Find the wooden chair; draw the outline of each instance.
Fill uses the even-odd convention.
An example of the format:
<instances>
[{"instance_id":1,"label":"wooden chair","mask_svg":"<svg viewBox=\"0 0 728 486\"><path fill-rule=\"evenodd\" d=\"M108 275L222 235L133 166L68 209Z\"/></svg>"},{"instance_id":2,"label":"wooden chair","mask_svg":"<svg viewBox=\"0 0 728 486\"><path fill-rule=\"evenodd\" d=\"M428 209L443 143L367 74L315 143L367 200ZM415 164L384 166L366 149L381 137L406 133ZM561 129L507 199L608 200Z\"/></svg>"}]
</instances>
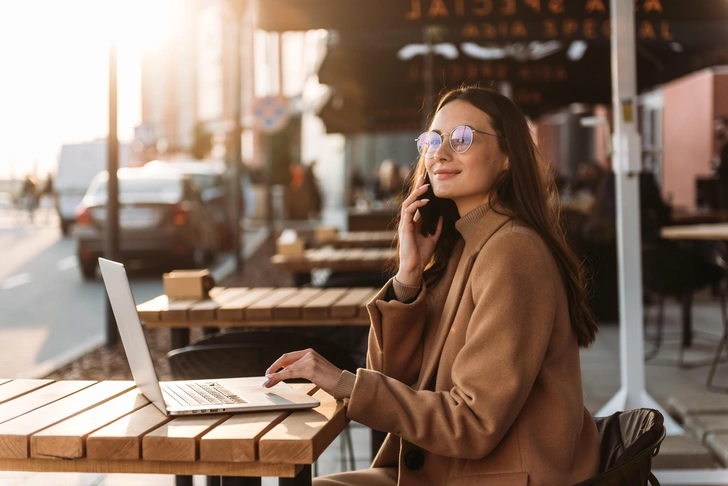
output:
<instances>
[{"instance_id":1,"label":"wooden chair","mask_svg":"<svg viewBox=\"0 0 728 486\"><path fill-rule=\"evenodd\" d=\"M270 364L287 352L308 348L314 349L337 367L355 373L358 366L352 356L344 349L316 336L310 335L300 331L271 329L267 330L238 330L221 332L207 336L188 346L170 351L167 356L171 374L174 380L192 380L254 376L261 376ZM342 453L342 471L346 468L343 449L345 444L349 452L349 465L352 471L356 468L352 441L348 425L343 434ZM177 476L177 486L191 485L191 478ZM208 477L208 486L219 484L215 478ZM248 478L240 478L239 484L252 484ZM231 482L233 478L226 478L225 483Z\"/></svg>"},{"instance_id":2,"label":"wooden chair","mask_svg":"<svg viewBox=\"0 0 728 486\"><path fill-rule=\"evenodd\" d=\"M618 412L608 417L595 419L600 439L600 471L597 475L574 486L645 486L649 484L653 486L661 486L651 471L651 459L658 454L660 446L666 435L663 417L659 411L651 409L637 409L623 412Z\"/></svg>"}]
</instances>

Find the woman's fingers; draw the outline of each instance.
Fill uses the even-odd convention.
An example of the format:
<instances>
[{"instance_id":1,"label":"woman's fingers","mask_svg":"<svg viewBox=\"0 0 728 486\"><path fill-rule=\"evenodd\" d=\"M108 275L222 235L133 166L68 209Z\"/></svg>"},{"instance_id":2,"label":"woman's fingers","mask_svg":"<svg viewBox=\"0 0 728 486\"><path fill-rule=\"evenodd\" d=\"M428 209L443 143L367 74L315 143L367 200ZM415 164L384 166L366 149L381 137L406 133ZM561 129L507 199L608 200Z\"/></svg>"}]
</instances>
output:
<instances>
[{"instance_id":1,"label":"woman's fingers","mask_svg":"<svg viewBox=\"0 0 728 486\"><path fill-rule=\"evenodd\" d=\"M302 350L284 354L273 363L265 372L266 375L270 374L280 369L289 366L297 361L303 357L308 353L312 352L314 350L308 349Z\"/></svg>"}]
</instances>

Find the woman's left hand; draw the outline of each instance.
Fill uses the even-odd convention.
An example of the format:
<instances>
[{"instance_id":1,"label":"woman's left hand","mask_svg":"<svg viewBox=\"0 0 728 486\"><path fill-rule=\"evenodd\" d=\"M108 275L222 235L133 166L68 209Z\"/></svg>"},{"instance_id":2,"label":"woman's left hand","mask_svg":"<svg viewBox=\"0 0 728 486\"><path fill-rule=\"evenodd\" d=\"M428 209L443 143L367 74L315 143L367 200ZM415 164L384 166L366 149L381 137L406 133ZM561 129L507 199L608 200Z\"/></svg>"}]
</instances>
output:
<instances>
[{"instance_id":1,"label":"woman's left hand","mask_svg":"<svg viewBox=\"0 0 728 486\"><path fill-rule=\"evenodd\" d=\"M333 395L333 391L341 375L342 370L333 365L314 350L309 348L309 349L287 353L282 356L271 365L266 371L266 381L263 386L269 388L275 385L284 379L303 378L308 379L329 394Z\"/></svg>"}]
</instances>

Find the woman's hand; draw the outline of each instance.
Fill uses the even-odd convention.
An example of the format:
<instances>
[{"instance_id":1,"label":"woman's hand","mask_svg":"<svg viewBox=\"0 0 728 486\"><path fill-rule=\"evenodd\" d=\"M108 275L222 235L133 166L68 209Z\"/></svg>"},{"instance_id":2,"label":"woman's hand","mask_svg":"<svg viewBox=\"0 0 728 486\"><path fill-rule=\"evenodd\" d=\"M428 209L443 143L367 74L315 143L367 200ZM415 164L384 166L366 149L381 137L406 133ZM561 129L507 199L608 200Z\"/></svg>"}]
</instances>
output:
<instances>
[{"instance_id":1,"label":"woman's hand","mask_svg":"<svg viewBox=\"0 0 728 486\"><path fill-rule=\"evenodd\" d=\"M399 256L400 264L396 278L402 285L419 286L425 266L430 260L442 230L443 220L440 216L435 234L426 237L421 234L422 219L417 210L428 203L427 199L416 199L427 191L428 185L424 185L424 177L420 175L416 181L417 188L403 201L398 231L399 243Z\"/></svg>"},{"instance_id":2,"label":"woman's hand","mask_svg":"<svg viewBox=\"0 0 728 486\"><path fill-rule=\"evenodd\" d=\"M266 371L266 381L263 386L269 388L285 379L300 378L305 378L312 382L329 394L333 395L333 391L341 375L342 370L334 366L314 350L309 348L305 350L297 351L285 354L273 363Z\"/></svg>"}]
</instances>

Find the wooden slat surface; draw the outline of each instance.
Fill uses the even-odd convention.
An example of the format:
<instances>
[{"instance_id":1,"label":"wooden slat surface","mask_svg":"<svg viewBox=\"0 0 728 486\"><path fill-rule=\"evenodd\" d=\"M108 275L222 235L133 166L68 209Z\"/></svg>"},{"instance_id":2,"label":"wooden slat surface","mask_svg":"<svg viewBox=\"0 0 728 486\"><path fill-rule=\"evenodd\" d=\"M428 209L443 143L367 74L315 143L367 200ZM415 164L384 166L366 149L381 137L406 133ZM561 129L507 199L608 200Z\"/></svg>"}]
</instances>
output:
<instances>
[{"instance_id":1,"label":"wooden slat surface","mask_svg":"<svg viewBox=\"0 0 728 486\"><path fill-rule=\"evenodd\" d=\"M331 306L330 312L331 318L343 318L356 317L364 307L378 291L378 289L372 288L354 288L349 290L349 292Z\"/></svg>"},{"instance_id":2,"label":"wooden slat surface","mask_svg":"<svg viewBox=\"0 0 728 486\"><path fill-rule=\"evenodd\" d=\"M322 245L329 245L335 248L351 248L355 247L362 248L386 248L393 245L396 232L392 231L355 231L353 232L346 232L337 234L335 238L322 242Z\"/></svg>"},{"instance_id":3,"label":"wooden slat surface","mask_svg":"<svg viewBox=\"0 0 728 486\"><path fill-rule=\"evenodd\" d=\"M168 310L168 303L169 299L163 294L149 301L136 305L140 320L147 322L155 322L161 320L161 312Z\"/></svg>"},{"instance_id":4,"label":"wooden slat surface","mask_svg":"<svg viewBox=\"0 0 728 486\"><path fill-rule=\"evenodd\" d=\"M30 436L34 433L105 401L133 387L130 382L120 381L108 381L93 385L71 394L40 408L36 409L0 424L0 458L11 459L20 459L28 457Z\"/></svg>"},{"instance_id":5,"label":"wooden slat surface","mask_svg":"<svg viewBox=\"0 0 728 486\"><path fill-rule=\"evenodd\" d=\"M263 412L236 414L203 436L200 440L200 460L205 461L247 462L257 460L257 452L259 439L284 419L289 416L291 412L280 411L276 412ZM314 384L299 384L298 388L312 394L318 389Z\"/></svg>"},{"instance_id":6,"label":"wooden slat surface","mask_svg":"<svg viewBox=\"0 0 728 486\"><path fill-rule=\"evenodd\" d=\"M297 273L310 271L319 268L328 268L334 271L377 271L382 270L388 261L395 256L395 248L379 249L373 248L365 249L359 248L337 249L325 248L307 250L302 257L291 257L279 255L272 256L270 261L274 265L284 270Z\"/></svg>"},{"instance_id":7,"label":"wooden slat surface","mask_svg":"<svg viewBox=\"0 0 728 486\"><path fill-rule=\"evenodd\" d=\"M38 379L20 379L4 383L0 388L0 403L2 403L20 396L32 391L48 385L54 381L52 380Z\"/></svg>"},{"instance_id":8,"label":"wooden slat surface","mask_svg":"<svg viewBox=\"0 0 728 486\"><path fill-rule=\"evenodd\" d=\"M261 438L259 442L259 459L263 462L299 464L306 464L313 463L333 440L344 428L347 421L343 402L334 400L332 396L322 391L318 391L313 395L321 402L320 406L310 410L297 412L288 417Z\"/></svg>"},{"instance_id":9,"label":"wooden slat surface","mask_svg":"<svg viewBox=\"0 0 728 486\"><path fill-rule=\"evenodd\" d=\"M147 327L191 327L209 325L223 328L228 327L320 326L333 325L368 325L369 321L365 305L376 293L378 289L357 287L348 289L296 288L291 287L273 288L215 288L211 299L195 301L172 301L156 298L139 305L145 309L147 313L154 316L155 320L147 321ZM154 308L153 302L160 307Z\"/></svg>"},{"instance_id":10,"label":"wooden slat surface","mask_svg":"<svg viewBox=\"0 0 728 486\"><path fill-rule=\"evenodd\" d=\"M56 382L21 396L13 400L0 404L0 423L2 423L46 405L94 384L94 381L64 381L60 382Z\"/></svg>"},{"instance_id":11,"label":"wooden slat surface","mask_svg":"<svg viewBox=\"0 0 728 486\"><path fill-rule=\"evenodd\" d=\"M311 301L304 305L302 315L304 319L326 319L330 317L330 308L347 293L349 289L343 288L331 288L329 289L324 289L324 291Z\"/></svg>"},{"instance_id":12,"label":"wooden slat surface","mask_svg":"<svg viewBox=\"0 0 728 486\"><path fill-rule=\"evenodd\" d=\"M280 288L274 290L258 301L247 307L244 311L244 320L264 320L273 318L273 310L277 305L282 303L293 295L299 289L295 288L286 287Z\"/></svg>"},{"instance_id":13,"label":"wooden slat surface","mask_svg":"<svg viewBox=\"0 0 728 486\"><path fill-rule=\"evenodd\" d=\"M217 425L231 417L228 413L203 416L188 416L174 418L144 436L142 448L143 459L157 461L195 461L198 457L198 442L200 437Z\"/></svg>"},{"instance_id":14,"label":"wooden slat surface","mask_svg":"<svg viewBox=\"0 0 728 486\"><path fill-rule=\"evenodd\" d=\"M728 240L728 223L718 223L716 224L709 224L663 227L660 233L662 238L667 239L707 240Z\"/></svg>"},{"instance_id":15,"label":"wooden slat surface","mask_svg":"<svg viewBox=\"0 0 728 486\"><path fill-rule=\"evenodd\" d=\"M100 405L34 434L31 438L30 451L32 457L51 457L69 459L85 457L85 444L87 436L94 431L122 417L151 403L134 388L129 391ZM129 386L133 388L133 382L127 382Z\"/></svg>"},{"instance_id":16,"label":"wooden slat surface","mask_svg":"<svg viewBox=\"0 0 728 486\"><path fill-rule=\"evenodd\" d=\"M244 315L244 309L260 300L267 294L274 290L273 288L267 287L250 289L249 289L233 300L226 303L218 309L217 314L218 319L223 320L242 320Z\"/></svg>"},{"instance_id":17,"label":"wooden slat surface","mask_svg":"<svg viewBox=\"0 0 728 486\"><path fill-rule=\"evenodd\" d=\"M244 413L168 418L134 389L132 382L113 381L95 382L66 381L52 383L9 400L6 404L14 406L16 417L0 425L0 470L32 471L182 474L196 474L234 476L268 476L293 477L325 449L346 424L343 403L320 391L312 384L292 385L318 397L322 405L312 410Z\"/></svg>"},{"instance_id":18,"label":"wooden slat surface","mask_svg":"<svg viewBox=\"0 0 728 486\"><path fill-rule=\"evenodd\" d=\"M171 419L166 416L153 405L150 404L134 412L121 418L89 435L86 442L87 450L87 457L92 460L119 460L128 461L141 459L142 439L145 434Z\"/></svg>"}]
</instances>

